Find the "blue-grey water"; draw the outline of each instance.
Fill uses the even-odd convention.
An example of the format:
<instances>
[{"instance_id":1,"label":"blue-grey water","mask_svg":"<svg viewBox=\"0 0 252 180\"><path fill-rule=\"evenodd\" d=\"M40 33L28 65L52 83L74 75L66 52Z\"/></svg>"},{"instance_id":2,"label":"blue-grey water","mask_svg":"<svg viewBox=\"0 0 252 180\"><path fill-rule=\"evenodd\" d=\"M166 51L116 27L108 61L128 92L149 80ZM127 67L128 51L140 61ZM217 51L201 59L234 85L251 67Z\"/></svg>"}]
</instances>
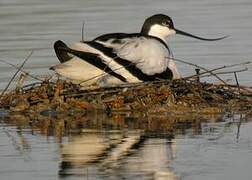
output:
<instances>
[{"instance_id":1,"label":"blue-grey water","mask_svg":"<svg viewBox=\"0 0 252 180\"><path fill-rule=\"evenodd\" d=\"M196 180L207 179L235 180L239 179L250 180L252 176L251 172L252 156L252 117L246 116L242 114L218 114L201 116L196 115L190 116L153 115L147 116L124 116L124 118L100 116L93 116L77 123L79 128L71 131L67 130L61 135L59 125L55 130L53 125L49 126L48 121L36 128L36 119L31 123L25 117L20 115L15 118L10 119L6 118L1 118L0 136L0 174L1 180L25 180L29 179L36 180L50 179L79 180L85 179L114 180L120 180L124 179L135 180L141 179L146 180L180 180ZM176 118L177 124L173 124L172 118ZM173 126L173 131L168 127Z\"/></svg>"},{"instance_id":2,"label":"blue-grey water","mask_svg":"<svg viewBox=\"0 0 252 180\"><path fill-rule=\"evenodd\" d=\"M7 124L1 121L0 138L0 180L29 179L150 179L183 179L187 180L210 179L234 180L239 179L250 180L252 176L252 125L250 121L244 120L240 123L240 115L233 118L224 117L215 122L210 119L196 128L190 126L175 133L175 138L146 136L134 128L129 132L112 132L108 131L91 133L86 132L67 135L60 141L53 135L47 136L29 128L21 129L14 125ZM163 13L172 17L177 28L195 34L211 38L227 35L231 36L223 41L205 42L177 35L169 39L169 44L176 58L185 60L205 67L212 68L230 64L251 61L252 55L251 49L252 45L252 0L204 0L178 1L144 0L140 1L126 0L122 1L110 0L105 1L87 0L0 0L0 59L16 65L21 63L33 49L33 55L25 65L23 69L34 75L45 77L53 74L47 69L58 62L52 47L54 42L59 39L63 40L69 43L81 40L81 29L83 21L85 21L84 40L89 40L101 34L113 32L138 32L145 18L156 13ZM0 61L0 89L4 88L16 70ZM247 65L248 71L238 74L239 82L244 85L251 86L252 82L252 65ZM178 63L179 70L184 76L194 74L194 67ZM230 83L235 83L233 75L221 76ZM33 80L29 79L27 83Z\"/></svg>"}]
</instances>

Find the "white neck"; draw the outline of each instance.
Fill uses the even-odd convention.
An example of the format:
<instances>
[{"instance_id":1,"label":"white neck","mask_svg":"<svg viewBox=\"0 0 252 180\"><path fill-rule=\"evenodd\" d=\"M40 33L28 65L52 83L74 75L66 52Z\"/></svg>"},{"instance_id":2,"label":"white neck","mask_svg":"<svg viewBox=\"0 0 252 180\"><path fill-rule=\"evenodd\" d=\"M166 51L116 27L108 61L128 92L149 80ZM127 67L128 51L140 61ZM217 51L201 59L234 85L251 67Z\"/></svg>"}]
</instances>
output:
<instances>
[{"instance_id":1,"label":"white neck","mask_svg":"<svg viewBox=\"0 0 252 180\"><path fill-rule=\"evenodd\" d=\"M167 41L165 40L168 36L172 35L175 35L176 34L175 30L171 29L170 29L167 27L156 24L154 25L150 28L150 29L148 33L148 35L160 38L161 39L164 41Z\"/></svg>"}]
</instances>

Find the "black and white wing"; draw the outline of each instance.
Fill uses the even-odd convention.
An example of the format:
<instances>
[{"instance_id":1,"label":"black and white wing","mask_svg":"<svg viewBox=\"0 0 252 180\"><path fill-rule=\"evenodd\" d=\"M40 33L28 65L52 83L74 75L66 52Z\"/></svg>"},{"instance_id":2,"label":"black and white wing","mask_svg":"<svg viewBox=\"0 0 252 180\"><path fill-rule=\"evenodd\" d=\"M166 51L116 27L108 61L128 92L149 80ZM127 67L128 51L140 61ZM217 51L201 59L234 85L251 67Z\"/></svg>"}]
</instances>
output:
<instances>
[{"instance_id":1,"label":"black and white wing","mask_svg":"<svg viewBox=\"0 0 252 180\"><path fill-rule=\"evenodd\" d=\"M69 53L70 53L82 59L113 76L119 79L124 82L130 82L151 81L159 79L172 79L172 73L168 66L169 61L167 57L169 57L169 52L167 49L166 45L156 38L141 36L138 34L108 34L97 38L92 41L85 42L83 43L79 43L78 48L71 49L69 48L64 49Z\"/></svg>"},{"instance_id":2,"label":"black and white wing","mask_svg":"<svg viewBox=\"0 0 252 180\"><path fill-rule=\"evenodd\" d=\"M92 41L93 44L96 44L96 48L97 48L106 53L108 56L113 57L114 61L112 62L108 62L108 66L112 66L113 63L118 64L122 66L130 73L141 81L151 81L159 79L172 79L172 71L168 68L169 64L169 60L168 57L170 56L168 47L163 41L157 38L149 36L143 36L139 34L120 34L110 34L101 36Z\"/></svg>"}]
</instances>

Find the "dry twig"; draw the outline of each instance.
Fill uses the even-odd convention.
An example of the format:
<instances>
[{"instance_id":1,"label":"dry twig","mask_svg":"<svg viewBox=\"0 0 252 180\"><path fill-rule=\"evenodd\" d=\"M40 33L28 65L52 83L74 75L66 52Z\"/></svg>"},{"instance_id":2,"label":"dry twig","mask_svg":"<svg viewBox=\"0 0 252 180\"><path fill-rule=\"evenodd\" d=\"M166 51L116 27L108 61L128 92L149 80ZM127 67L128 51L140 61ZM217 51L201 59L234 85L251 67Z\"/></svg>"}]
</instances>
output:
<instances>
[{"instance_id":1,"label":"dry twig","mask_svg":"<svg viewBox=\"0 0 252 180\"><path fill-rule=\"evenodd\" d=\"M29 59L33 53L35 51L32 50L31 52L25 59L21 65L12 77L9 82L5 88L2 92L0 96L0 101L1 99L6 91L7 91L10 85L16 76L18 74L25 64Z\"/></svg>"},{"instance_id":2,"label":"dry twig","mask_svg":"<svg viewBox=\"0 0 252 180\"><path fill-rule=\"evenodd\" d=\"M42 82L43 80L33 75L32 75L26 71L25 71L21 69L19 70L28 76L34 79ZM7 62L3 60L0 60L0 62L2 62L13 67L18 70L19 68L19 67L11 63Z\"/></svg>"}]
</instances>

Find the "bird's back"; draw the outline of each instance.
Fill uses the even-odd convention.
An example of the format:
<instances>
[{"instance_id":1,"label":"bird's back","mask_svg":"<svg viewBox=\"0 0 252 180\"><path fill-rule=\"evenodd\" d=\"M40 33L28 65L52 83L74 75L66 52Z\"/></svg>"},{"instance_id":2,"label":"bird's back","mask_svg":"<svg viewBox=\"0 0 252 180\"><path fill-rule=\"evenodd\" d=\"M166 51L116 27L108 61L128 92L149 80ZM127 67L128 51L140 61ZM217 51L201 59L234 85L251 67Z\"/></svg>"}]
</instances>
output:
<instances>
[{"instance_id":1,"label":"bird's back","mask_svg":"<svg viewBox=\"0 0 252 180\"><path fill-rule=\"evenodd\" d=\"M129 62L133 64L138 68L144 73L148 75L153 75L157 73L163 72L167 68L168 62L168 58L170 55L168 50L165 44L156 39L157 38L142 36L137 36L127 37L127 36L123 38L113 38L100 40L98 39L94 41L98 43L99 43L106 47L111 49L111 53L112 51L116 56Z\"/></svg>"}]
</instances>

